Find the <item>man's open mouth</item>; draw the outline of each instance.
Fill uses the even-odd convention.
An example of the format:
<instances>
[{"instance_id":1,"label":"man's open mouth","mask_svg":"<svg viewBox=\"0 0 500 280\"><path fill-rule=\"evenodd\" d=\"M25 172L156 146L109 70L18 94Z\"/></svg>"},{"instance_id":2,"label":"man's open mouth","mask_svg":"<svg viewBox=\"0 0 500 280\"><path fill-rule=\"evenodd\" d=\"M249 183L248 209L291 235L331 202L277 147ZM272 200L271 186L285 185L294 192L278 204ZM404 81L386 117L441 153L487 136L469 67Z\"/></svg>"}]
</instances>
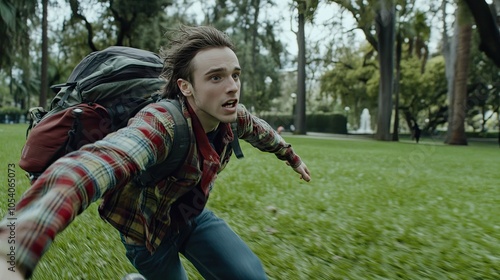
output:
<instances>
[{"instance_id":1,"label":"man's open mouth","mask_svg":"<svg viewBox=\"0 0 500 280\"><path fill-rule=\"evenodd\" d=\"M237 100L231 100L227 102L222 105L225 108L232 108L236 106L237 102Z\"/></svg>"}]
</instances>

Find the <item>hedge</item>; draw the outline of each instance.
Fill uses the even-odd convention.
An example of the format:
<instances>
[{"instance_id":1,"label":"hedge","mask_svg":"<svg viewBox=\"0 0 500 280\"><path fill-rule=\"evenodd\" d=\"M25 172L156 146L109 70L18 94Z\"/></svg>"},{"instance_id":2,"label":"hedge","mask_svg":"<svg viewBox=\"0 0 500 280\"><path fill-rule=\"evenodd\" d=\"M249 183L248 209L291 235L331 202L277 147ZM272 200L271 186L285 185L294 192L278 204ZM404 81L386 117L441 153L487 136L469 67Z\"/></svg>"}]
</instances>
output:
<instances>
[{"instance_id":1,"label":"hedge","mask_svg":"<svg viewBox=\"0 0 500 280\"><path fill-rule=\"evenodd\" d=\"M322 132L326 133L347 134L347 119L343 114L327 113L320 112L318 113L311 113L306 115L306 130L310 132ZM260 113L259 117L263 119L276 129L277 127L282 126L287 130L290 131L290 125L293 123L291 114L279 113L266 112L264 113Z\"/></svg>"},{"instance_id":2,"label":"hedge","mask_svg":"<svg viewBox=\"0 0 500 280\"><path fill-rule=\"evenodd\" d=\"M311 113L306 115L306 130L312 132L318 132L342 134L347 134L346 124L347 120L345 116L341 114L327 113L319 112L321 113ZM283 126L286 130L290 131L290 125L293 123L291 114L266 112L258 115L276 129L278 126ZM0 123L5 123L6 119L5 117L7 114L9 122L19 123L22 115L26 116L26 112L24 110L14 107L0 107Z\"/></svg>"},{"instance_id":3,"label":"hedge","mask_svg":"<svg viewBox=\"0 0 500 280\"><path fill-rule=\"evenodd\" d=\"M21 116L24 116L26 121L26 114L25 110L19 108L13 107L1 107L0 110L0 123L4 123L9 122L19 123L21 120Z\"/></svg>"}]
</instances>

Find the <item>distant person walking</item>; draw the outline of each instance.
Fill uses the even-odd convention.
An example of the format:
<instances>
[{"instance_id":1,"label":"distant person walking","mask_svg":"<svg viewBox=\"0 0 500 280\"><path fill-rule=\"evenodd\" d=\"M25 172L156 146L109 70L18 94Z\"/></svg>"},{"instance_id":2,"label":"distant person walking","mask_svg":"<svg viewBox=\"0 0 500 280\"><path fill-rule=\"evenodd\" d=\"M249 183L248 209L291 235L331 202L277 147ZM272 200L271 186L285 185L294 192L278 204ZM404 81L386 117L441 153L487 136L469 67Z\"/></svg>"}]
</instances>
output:
<instances>
[{"instance_id":1,"label":"distant person walking","mask_svg":"<svg viewBox=\"0 0 500 280\"><path fill-rule=\"evenodd\" d=\"M415 122L413 129L413 139L415 139L416 143L419 143L420 135L421 135L421 131L417 123Z\"/></svg>"}]
</instances>

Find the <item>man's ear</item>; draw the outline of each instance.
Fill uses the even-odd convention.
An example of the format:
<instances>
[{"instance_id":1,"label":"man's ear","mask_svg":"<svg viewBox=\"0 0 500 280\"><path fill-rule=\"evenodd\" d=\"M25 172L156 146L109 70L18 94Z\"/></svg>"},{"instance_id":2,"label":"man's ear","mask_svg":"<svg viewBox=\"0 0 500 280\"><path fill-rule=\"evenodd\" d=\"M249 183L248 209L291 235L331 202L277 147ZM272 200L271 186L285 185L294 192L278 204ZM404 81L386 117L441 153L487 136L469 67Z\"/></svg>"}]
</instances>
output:
<instances>
[{"instance_id":1,"label":"man's ear","mask_svg":"<svg viewBox=\"0 0 500 280\"><path fill-rule=\"evenodd\" d=\"M187 97L188 95L189 97L192 93L191 92L191 86L190 82L187 81L183 79L178 79L177 82L177 84L182 94Z\"/></svg>"}]
</instances>

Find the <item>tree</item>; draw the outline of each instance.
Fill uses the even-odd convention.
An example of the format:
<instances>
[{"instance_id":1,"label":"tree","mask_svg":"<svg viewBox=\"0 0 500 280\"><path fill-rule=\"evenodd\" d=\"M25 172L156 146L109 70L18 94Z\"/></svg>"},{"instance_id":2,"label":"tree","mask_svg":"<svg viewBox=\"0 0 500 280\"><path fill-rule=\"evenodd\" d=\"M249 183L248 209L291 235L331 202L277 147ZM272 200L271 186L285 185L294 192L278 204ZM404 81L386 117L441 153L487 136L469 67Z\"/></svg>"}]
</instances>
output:
<instances>
[{"instance_id":1,"label":"tree","mask_svg":"<svg viewBox=\"0 0 500 280\"><path fill-rule=\"evenodd\" d=\"M401 66L402 44L402 38L401 31L402 30L398 29L396 43L396 74L394 90L395 100L395 115L394 119L392 141L399 141L399 100L400 96L399 85L401 73Z\"/></svg>"},{"instance_id":2,"label":"tree","mask_svg":"<svg viewBox=\"0 0 500 280\"><path fill-rule=\"evenodd\" d=\"M276 34L279 33L278 25L279 19L275 19L266 14L266 6L274 5L272 1L252 0L218 0L211 6L206 3L203 9L207 11L203 23L213 25L221 30L225 30L231 37L236 46L236 49L243 72L240 98L250 110L263 111L268 110L271 106L270 100L279 96L280 81L278 71L281 66L281 55L283 51L283 47ZM236 18L239 19L231 23L230 18Z\"/></svg>"},{"instance_id":3,"label":"tree","mask_svg":"<svg viewBox=\"0 0 500 280\"><path fill-rule=\"evenodd\" d=\"M141 32L134 32L139 29L144 31L156 28L151 28L155 19L163 16L166 7L173 4L171 0L159 0L149 1L146 6L142 2L133 0L123 0L119 1L109 0L98 0L101 9L94 2L92 9L95 12L101 12L99 19L96 23L90 22L83 12L84 8L80 0L69 0L71 10L72 14L69 23L71 25L83 23L87 32L86 37L87 47L92 51L97 51L101 47L96 41L104 41L101 45L107 46L112 45L138 46L145 41L148 40L158 43L162 36L152 36L147 38L141 37ZM114 39L114 42L110 43L110 38ZM112 33L108 33L111 29Z\"/></svg>"},{"instance_id":4,"label":"tree","mask_svg":"<svg viewBox=\"0 0 500 280\"><path fill-rule=\"evenodd\" d=\"M492 11L490 13L486 1L480 0L465 0L465 2L468 6L476 22L481 38L480 49L495 63L497 67L500 67L500 34L496 18L498 13L498 8L500 8L500 1L495 0ZM498 142L500 146L500 123L499 125ZM497 114L500 114L500 109L497 109ZM500 95L498 97L500 100Z\"/></svg>"},{"instance_id":5,"label":"tree","mask_svg":"<svg viewBox=\"0 0 500 280\"><path fill-rule=\"evenodd\" d=\"M16 30L16 6L9 0L0 0L0 37L5 39L0 41L0 53L2 54L0 57L0 69L3 69L7 65L11 66L13 55L14 47L16 44L15 40Z\"/></svg>"},{"instance_id":6,"label":"tree","mask_svg":"<svg viewBox=\"0 0 500 280\"><path fill-rule=\"evenodd\" d=\"M447 0L442 0L441 11L442 11L443 31L443 39L442 52L445 59L445 75L447 82L447 95L448 101L447 120L448 124L452 123L453 112L454 88L456 57L457 44L458 24L455 24L454 30L454 34L451 38L451 42L450 43L448 32L446 20L447 16L446 12ZM451 129L448 129L445 141L445 143L448 142L451 136ZM456 18L456 11L455 16Z\"/></svg>"},{"instance_id":7,"label":"tree","mask_svg":"<svg viewBox=\"0 0 500 280\"><path fill-rule=\"evenodd\" d=\"M376 19L375 21L378 39L378 46L380 70L381 75L380 88L378 103L377 128L375 139L388 141L391 140L390 133L390 124L392 112L392 100L394 76L394 54L395 32L395 7L392 1L381 0L379 9L377 10Z\"/></svg>"},{"instance_id":8,"label":"tree","mask_svg":"<svg viewBox=\"0 0 500 280\"><path fill-rule=\"evenodd\" d=\"M414 6L410 6L398 12L398 22L396 45L396 75L394 91L395 100L394 109L395 113L393 129L393 141L397 141L400 129L399 124L399 115L402 108L404 111L404 117L411 131L418 122L417 115L413 115L421 110L409 110L412 106L408 103L401 103L401 96L406 101L410 100L414 102L412 95L417 96L422 96L418 103L422 100L425 94L420 91L421 85L416 85L413 87L406 87L404 91L401 90L401 64L404 59L405 64L412 63L413 69L405 69L412 72L413 78L404 80L405 84L411 83L411 80L420 81L422 76L426 71L426 67L429 55L429 51L428 44L430 36L430 28L427 23L427 13L420 10L413 11Z\"/></svg>"},{"instance_id":9,"label":"tree","mask_svg":"<svg viewBox=\"0 0 500 280\"><path fill-rule=\"evenodd\" d=\"M446 114L448 107L446 104L447 97L446 93L447 91L446 80L442 78L445 76L445 64L443 56L435 56L429 59L424 70L423 74L420 69L421 61L415 56L410 56L401 61L401 79L400 86L401 92L399 108L410 131L415 123L418 123L423 132L432 134L438 126L446 123Z\"/></svg>"},{"instance_id":10,"label":"tree","mask_svg":"<svg viewBox=\"0 0 500 280\"><path fill-rule=\"evenodd\" d=\"M335 53L336 59L329 62L331 70L326 71L320 78L321 85L320 92L322 96L323 105L329 108L334 108L337 102L342 101L337 111L343 111L346 106L350 107L351 123L359 123L359 116L364 108L376 108L377 104L379 74L378 69L378 64L374 55L373 49L367 43L358 49L348 46L336 49Z\"/></svg>"},{"instance_id":11,"label":"tree","mask_svg":"<svg viewBox=\"0 0 500 280\"><path fill-rule=\"evenodd\" d=\"M496 112L500 105L498 101L500 83L498 80L499 68L484 52L480 50L480 36L477 31L473 35L471 50L471 65L475 66L470 68L468 81L467 112L467 123L474 129L479 129L482 133L487 131L492 128L487 126L488 122L494 121L492 112Z\"/></svg>"},{"instance_id":12,"label":"tree","mask_svg":"<svg viewBox=\"0 0 500 280\"><path fill-rule=\"evenodd\" d=\"M500 32L496 20L496 11L490 8L487 3L483 0L464 0L471 13L474 18L477 25L481 40L480 46L480 50L484 52L499 68L500 66Z\"/></svg>"},{"instance_id":13,"label":"tree","mask_svg":"<svg viewBox=\"0 0 500 280\"><path fill-rule=\"evenodd\" d=\"M0 0L0 35L3 39L0 42L0 69L8 69L5 71L10 76L9 83L9 89L10 95L16 104L20 104L22 109L25 109L27 96L29 92L16 90L24 87L21 85L15 85L14 83L20 80L14 78L15 73L22 72L22 80L27 86L31 79L32 66L31 68L32 58L30 54L30 27L36 27L37 25L35 14L36 14L37 0L20 0L16 1L4 0Z\"/></svg>"},{"instance_id":14,"label":"tree","mask_svg":"<svg viewBox=\"0 0 500 280\"><path fill-rule=\"evenodd\" d=\"M392 112L393 85L395 31L395 4L393 0L382 0L378 1L372 0L367 2L363 1L337 0L330 0L350 11L357 23L359 28L363 31L367 40L373 47L378 52L380 72L379 96L377 116L377 130L374 139L387 141L391 140L390 129L390 124ZM375 29L377 38L373 35L373 29ZM399 4L406 4L406 1L398 1L403 3Z\"/></svg>"},{"instance_id":15,"label":"tree","mask_svg":"<svg viewBox=\"0 0 500 280\"><path fill-rule=\"evenodd\" d=\"M449 122L450 137L447 143L453 145L467 145L467 141L465 131L465 121L467 106L467 82L470 59L470 55L472 35L472 23L470 13L466 8L464 3L459 2L457 13L458 15L457 22L458 26L457 57L455 71L455 77L453 87L453 103L449 105L453 107L453 113L451 123Z\"/></svg>"},{"instance_id":16,"label":"tree","mask_svg":"<svg viewBox=\"0 0 500 280\"><path fill-rule=\"evenodd\" d=\"M42 0L42 44L41 49L42 53L41 70L41 83L39 101L39 106L45 108L47 104L48 86L48 27L48 0Z\"/></svg>"},{"instance_id":17,"label":"tree","mask_svg":"<svg viewBox=\"0 0 500 280\"><path fill-rule=\"evenodd\" d=\"M296 34L298 47L297 68L297 102L295 108L295 134L306 134L307 131L306 126L306 57L305 28L306 21L312 21L315 12L318 5L318 0L295 0L296 7L298 14L298 30Z\"/></svg>"},{"instance_id":18,"label":"tree","mask_svg":"<svg viewBox=\"0 0 500 280\"><path fill-rule=\"evenodd\" d=\"M305 102L306 100L306 70L306 61L305 26L305 20L306 16L307 4L305 1L298 1L297 5L298 15L298 32L296 33L297 37L298 50L297 65L297 102L295 106L294 112L295 116L294 118L295 132L293 133L300 134L306 134Z\"/></svg>"}]
</instances>

